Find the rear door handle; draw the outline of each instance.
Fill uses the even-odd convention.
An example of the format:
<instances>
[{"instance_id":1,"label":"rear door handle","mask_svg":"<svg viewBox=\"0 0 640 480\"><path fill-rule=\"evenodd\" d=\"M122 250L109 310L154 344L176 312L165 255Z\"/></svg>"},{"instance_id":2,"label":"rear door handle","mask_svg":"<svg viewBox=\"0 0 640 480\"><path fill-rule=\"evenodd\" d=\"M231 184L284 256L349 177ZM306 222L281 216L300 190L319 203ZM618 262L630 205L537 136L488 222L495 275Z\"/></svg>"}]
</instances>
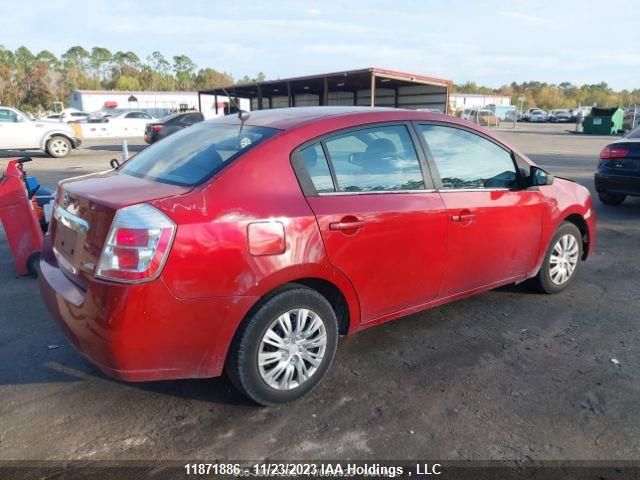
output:
<instances>
[{"instance_id":1,"label":"rear door handle","mask_svg":"<svg viewBox=\"0 0 640 480\"><path fill-rule=\"evenodd\" d=\"M329 224L329 229L335 231L356 230L361 228L365 225L365 221L341 221L339 222L333 222Z\"/></svg>"},{"instance_id":2,"label":"rear door handle","mask_svg":"<svg viewBox=\"0 0 640 480\"><path fill-rule=\"evenodd\" d=\"M470 224L471 223L475 220L476 216L476 215L472 213L468 210L462 210L459 214L453 215L451 217L451 221L460 223L464 225Z\"/></svg>"},{"instance_id":3,"label":"rear door handle","mask_svg":"<svg viewBox=\"0 0 640 480\"><path fill-rule=\"evenodd\" d=\"M468 222L473 220L476 216L473 214L460 214L458 215L453 215L451 216L451 220L455 222Z\"/></svg>"}]
</instances>

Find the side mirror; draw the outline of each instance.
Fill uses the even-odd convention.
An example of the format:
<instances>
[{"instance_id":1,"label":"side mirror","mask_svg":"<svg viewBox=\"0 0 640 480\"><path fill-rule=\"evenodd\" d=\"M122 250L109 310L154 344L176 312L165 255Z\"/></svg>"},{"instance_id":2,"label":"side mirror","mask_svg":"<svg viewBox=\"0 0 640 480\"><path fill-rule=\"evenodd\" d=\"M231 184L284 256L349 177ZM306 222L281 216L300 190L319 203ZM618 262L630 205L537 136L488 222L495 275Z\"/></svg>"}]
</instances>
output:
<instances>
[{"instance_id":1,"label":"side mirror","mask_svg":"<svg viewBox=\"0 0 640 480\"><path fill-rule=\"evenodd\" d=\"M110 165L114 170L118 168L120 165L120 164L116 158L114 158L110 160Z\"/></svg>"},{"instance_id":2,"label":"side mirror","mask_svg":"<svg viewBox=\"0 0 640 480\"><path fill-rule=\"evenodd\" d=\"M553 184L553 175L541 168L536 166L532 166L530 170L530 174L529 178L531 186L538 186L549 185Z\"/></svg>"}]
</instances>

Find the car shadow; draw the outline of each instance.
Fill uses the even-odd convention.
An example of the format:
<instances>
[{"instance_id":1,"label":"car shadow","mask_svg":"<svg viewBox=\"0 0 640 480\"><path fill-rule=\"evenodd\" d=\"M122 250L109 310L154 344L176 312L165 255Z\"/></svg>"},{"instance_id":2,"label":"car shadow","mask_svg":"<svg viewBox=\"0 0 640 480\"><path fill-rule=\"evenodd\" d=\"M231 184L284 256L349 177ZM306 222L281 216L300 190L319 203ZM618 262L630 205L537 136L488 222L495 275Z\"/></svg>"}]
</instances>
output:
<instances>
[{"instance_id":1,"label":"car shadow","mask_svg":"<svg viewBox=\"0 0 640 480\"><path fill-rule=\"evenodd\" d=\"M94 151L117 152L122 152L122 145L92 145L90 146L82 147L88 150ZM128 149L130 153L136 153L143 150L149 146L146 144L128 144Z\"/></svg>"},{"instance_id":2,"label":"car shadow","mask_svg":"<svg viewBox=\"0 0 640 480\"><path fill-rule=\"evenodd\" d=\"M0 150L0 158L28 157L37 158L51 158L48 154L44 152L35 150L34 151L12 150Z\"/></svg>"}]
</instances>

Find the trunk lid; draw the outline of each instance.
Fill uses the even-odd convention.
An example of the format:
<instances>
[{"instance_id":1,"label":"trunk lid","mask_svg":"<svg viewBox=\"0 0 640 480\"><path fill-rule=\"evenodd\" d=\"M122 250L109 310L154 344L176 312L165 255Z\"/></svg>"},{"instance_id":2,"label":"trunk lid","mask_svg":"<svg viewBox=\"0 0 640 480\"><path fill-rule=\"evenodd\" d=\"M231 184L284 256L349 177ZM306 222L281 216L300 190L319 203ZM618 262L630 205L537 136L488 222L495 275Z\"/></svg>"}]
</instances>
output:
<instances>
[{"instance_id":1,"label":"trunk lid","mask_svg":"<svg viewBox=\"0 0 640 480\"><path fill-rule=\"evenodd\" d=\"M95 269L114 217L118 209L130 205L188 193L192 188L161 183L112 171L67 180L60 183L56 205L50 227L50 232L55 255L62 271L75 283L85 290L89 280L93 278Z\"/></svg>"},{"instance_id":2,"label":"trunk lid","mask_svg":"<svg viewBox=\"0 0 640 480\"><path fill-rule=\"evenodd\" d=\"M605 159L604 167L617 171L624 172L640 172L640 139L622 139L610 145L610 147L618 149L624 149L628 151L625 157Z\"/></svg>"}]
</instances>

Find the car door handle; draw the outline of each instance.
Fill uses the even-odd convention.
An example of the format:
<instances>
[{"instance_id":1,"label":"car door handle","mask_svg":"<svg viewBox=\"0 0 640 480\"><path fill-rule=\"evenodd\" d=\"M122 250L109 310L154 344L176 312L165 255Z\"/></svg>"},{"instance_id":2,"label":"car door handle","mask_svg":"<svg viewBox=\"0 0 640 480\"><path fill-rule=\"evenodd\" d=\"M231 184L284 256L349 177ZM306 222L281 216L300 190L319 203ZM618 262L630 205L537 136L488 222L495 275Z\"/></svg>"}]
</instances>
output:
<instances>
[{"instance_id":1,"label":"car door handle","mask_svg":"<svg viewBox=\"0 0 640 480\"><path fill-rule=\"evenodd\" d=\"M460 223L465 225L470 223L474 221L476 217L476 215L467 210L462 210L459 214L453 215L451 217L451 221Z\"/></svg>"},{"instance_id":2,"label":"car door handle","mask_svg":"<svg viewBox=\"0 0 640 480\"><path fill-rule=\"evenodd\" d=\"M365 225L364 221L355 220L357 221L347 221L333 222L329 224L329 229L334 231L357 230L361 228Z\"/></svg>"}]
</instances>

